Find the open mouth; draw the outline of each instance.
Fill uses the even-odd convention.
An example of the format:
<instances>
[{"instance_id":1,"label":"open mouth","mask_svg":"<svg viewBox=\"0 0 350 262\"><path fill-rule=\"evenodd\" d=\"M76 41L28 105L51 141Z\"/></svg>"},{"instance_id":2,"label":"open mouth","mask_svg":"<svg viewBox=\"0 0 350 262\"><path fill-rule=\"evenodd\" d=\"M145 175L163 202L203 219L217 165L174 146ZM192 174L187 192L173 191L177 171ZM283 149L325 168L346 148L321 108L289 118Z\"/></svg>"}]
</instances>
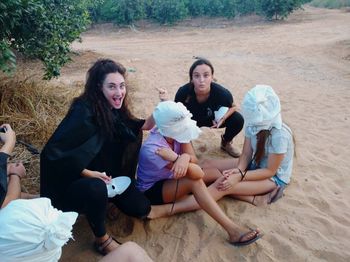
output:
<instances>
[{"instance_id":1,"label":"open mouth","mask_svg":"<svg viewBox=\"0 0 350 262\"><path fill-rule=\"evenodd\" d=\"M120 107L122 105L123 97L114 97L112 98L113 102L113 105L116 107Z\"/></svg>"}]
</instances>

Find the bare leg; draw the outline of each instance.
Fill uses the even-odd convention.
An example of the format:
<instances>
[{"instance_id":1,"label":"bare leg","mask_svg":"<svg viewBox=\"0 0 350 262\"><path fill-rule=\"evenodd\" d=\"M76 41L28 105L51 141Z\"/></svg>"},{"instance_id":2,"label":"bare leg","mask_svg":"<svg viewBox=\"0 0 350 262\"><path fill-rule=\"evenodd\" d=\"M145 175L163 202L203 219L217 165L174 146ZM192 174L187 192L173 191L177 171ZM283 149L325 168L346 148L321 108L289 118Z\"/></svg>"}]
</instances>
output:
<instances>
[{"instance_id":1,"label":"bare leg","mask_svg":"<svg viewBox=\"0 0 350 262\"><path fill-rule=\"evenodd\" d=\"M232 159L204 159L199 165L204 169L216 168L217 169L221 172L222 172L225 170L236 168L238 163L238 159L234 159L230 158Z\"/></svg>"},{"instance_id":2,"label":"bare leg","mask_svg":"<svg viewBox=\"0 0 350 262\"><path fill-rule=\"evenodd\" d=\"M245 201L251 203L253 202L254 195L258 195L255 198L254 203L261 205L260 202L264 202L264 199L267 195L258 196L268 192L272 192L276 193L275 189L277 189L276 184L267 179L266 180L256 181L248 181L240 182L230 189L225 191L220 191L216 188L219 181L214 182L213 184L208 187L208 191L214 200L217 201L223 197L227 195L231 197ZM197 210L201 208L193 195L192 195L180 200L176 202L172 214L192 211ZM160 206L156 206L157 211L157 216L153 217L154 218L166 216L170 216L170 211L171 205L164 205ZM271 199L273 196L271 194Z\"/></svg>"},{"instance_id":3,"label":"bare leg","mask_svg":"<svg viewBox=\"0 0 350 262\"><path fill-rule=\"evenodd\" d=\"M231 195L233 198L250 203L256 206L265 206L271 203L272 198L277 194L278 188L276 185L275 188L271 191L267 193L262 195L246 196L239 196Z\"/></svg>"},{"instance_id":4,"label":"bare leg","mask_svg":"<svg viewBox=\"0 0 350 262\"><path fill-rule=\"evenodd\" d=\"M117 261L134 262L151 262L153 261L148 255L145 250L134 242L126 242L111 252L100 260L98 261L103 262L113 262Z\"/></svg>"},{"instance_id":5,"label":"bare leg","mask_svg":"<svg viewBox=\"0 0 350 262\"><path fill-rule=\"evenodd\" d=\"M192 180L187 178L183 178L179 180L182 182L182 187L179 183L178 197L182 197L185 192L192 192L196 201L200 207L204 210L226 230L229 236L229 241L237 241L241 236L241 232L245 231L229 219L219 206L211 195L202 179ZM163 198L165 202L171 202L174 197L173 190L174 192L174 182L177 181L169 180L164 183L163 188ZM252 237L249 233L246 237L248 239Z\"/></svg>"}]
</instances>

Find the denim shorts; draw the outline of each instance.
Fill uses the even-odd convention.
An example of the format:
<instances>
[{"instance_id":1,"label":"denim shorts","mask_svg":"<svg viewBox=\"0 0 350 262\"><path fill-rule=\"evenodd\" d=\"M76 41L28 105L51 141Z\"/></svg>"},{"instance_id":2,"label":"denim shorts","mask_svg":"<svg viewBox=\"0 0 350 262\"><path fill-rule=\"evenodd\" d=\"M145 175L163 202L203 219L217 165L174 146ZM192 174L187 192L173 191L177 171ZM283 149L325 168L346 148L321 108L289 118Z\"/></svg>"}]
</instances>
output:
<instances>
[{"instance_id":1,"label":"denim shorts","mask_svg":"<svg viewBox=\"0 0 350 262\"><path fill-rule=\"evenodd\" d=\"M287 184L280 179L277 175L275 175L269 179L273 182L278 186L286 186ZM247 170L255 170L260 168L256 163L252 161L252 162L249 163Z\"/></svg>"}]
</instances>

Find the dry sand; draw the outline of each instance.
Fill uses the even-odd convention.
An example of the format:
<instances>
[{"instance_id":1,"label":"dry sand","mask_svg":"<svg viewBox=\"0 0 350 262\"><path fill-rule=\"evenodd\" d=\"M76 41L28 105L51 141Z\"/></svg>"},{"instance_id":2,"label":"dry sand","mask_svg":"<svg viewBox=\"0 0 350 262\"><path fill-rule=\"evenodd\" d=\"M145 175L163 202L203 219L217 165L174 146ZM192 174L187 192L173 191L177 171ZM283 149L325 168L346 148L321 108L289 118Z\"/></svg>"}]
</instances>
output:
<instances>
[{"instance_id":1,"label":"dry sand","mask_svg":"<svg viewBox=\"0 0 350 262\"><path fill-rule=\"evenodd\" d=\"M202 19L184 22L177 26L164 28L144 23L135 29L99 27L84 34L82 43L74 43L73 48L79 52L92 51L102 55L89 52L84 54L84 63L77 58L75 64L66 66L59 81L67 83L83 82L86 70L96 57L108 57L119 61L132 70L129 75L135 89L131 90L136 116L147 117L158 101L155 87L167 88L172 98L178 87L188 81L188 70L193 61L193 56L203 56L211 60L215 68L215 76L218 81L231 90L239 104L247 90L257 84L267 84L272 86L281 98L283 119L293 128L297 142L297 153L292 180L282 199L268 207L260 208L228 198L218 202L231 219L240 224L259 227L266 235L255 244L240 249L227 244L225 231L204 212L199 211L151 221L140 221L121 214L117 220L108 222L108 230L121 241L133 240L142 246L155 261L350 261L350 188L348 179L350 168L350 140L349 136L350 120L350 13L343 10L327 10L308 7L290 16L286 21L272 22L257 21L255 17L234 22ZM71 241L64 249L61 261L96 261L101 257L92 250L93 237L85 220L82 216L74 229L75 241ZM203 134L194 144L200 158L209 157L229 157L219 151L220 131L205 128ZM238 146L242 146L243 138L242 132L234 143Z\"/></svg>"}]
</instances>

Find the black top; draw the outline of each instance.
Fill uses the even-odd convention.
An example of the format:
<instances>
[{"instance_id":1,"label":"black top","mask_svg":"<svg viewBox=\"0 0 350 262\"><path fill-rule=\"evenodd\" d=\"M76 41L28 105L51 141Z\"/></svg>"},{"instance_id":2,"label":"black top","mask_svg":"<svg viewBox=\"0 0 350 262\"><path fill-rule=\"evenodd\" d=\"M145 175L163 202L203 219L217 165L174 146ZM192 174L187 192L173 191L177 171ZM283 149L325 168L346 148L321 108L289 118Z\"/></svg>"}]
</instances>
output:
<instances>
[{"instance_id":1,"label":"black top","mask_svg":"<svg viewBox=\"0 0 350 262\"><path fill-rule=\"evenodd\" d=\"M9 155L3 152L0 152L0 209L2 205L7 193L8 182L7 181L7 160L9 156Z\"/></svg>"},{"instance_id":2,"label":"black top","mask_svg":"<svg viewBox=\"0 0 350 262\"><path fill-rule=\"evenodd\" d=\"M41 177L40 186L41 196L47 197L51 198L53 205L59 208L61 199L67 187L74 181L81 178L81 173L85 168L97 171L104 172L109 176L115 177L125 175L134 178L137 161L138 153L142 140L142 132L141 128L146 120L132 119L128 118L125 114L121 114L120 110L113 109L114 122L116 130L116 135L114 139L110 139L103 133L98 125L89 103L85 101L78 100L73 105L45 146L41 154L40 165Z\"/></svg>"},{"instance_id":3,"label":"black top","mask_svg":"<svg viewBox=\"0 0 350 262\"><path fill-rule=\"evenodd\" d=\"M205 126L209 127L213 125L212 121L215 117L214 115L214 111L217 111L220 107L224 106L229 108L233 106L233 97L230 91L217 83L211 82L210 94L207 100L202 103L198 103L194 90L193 85L189 83L179 88L176 94L175 98L175 102L182 102L186 107L193 115L192 119L196 120L199 127Z\"/></svg>"}]
</instances>

